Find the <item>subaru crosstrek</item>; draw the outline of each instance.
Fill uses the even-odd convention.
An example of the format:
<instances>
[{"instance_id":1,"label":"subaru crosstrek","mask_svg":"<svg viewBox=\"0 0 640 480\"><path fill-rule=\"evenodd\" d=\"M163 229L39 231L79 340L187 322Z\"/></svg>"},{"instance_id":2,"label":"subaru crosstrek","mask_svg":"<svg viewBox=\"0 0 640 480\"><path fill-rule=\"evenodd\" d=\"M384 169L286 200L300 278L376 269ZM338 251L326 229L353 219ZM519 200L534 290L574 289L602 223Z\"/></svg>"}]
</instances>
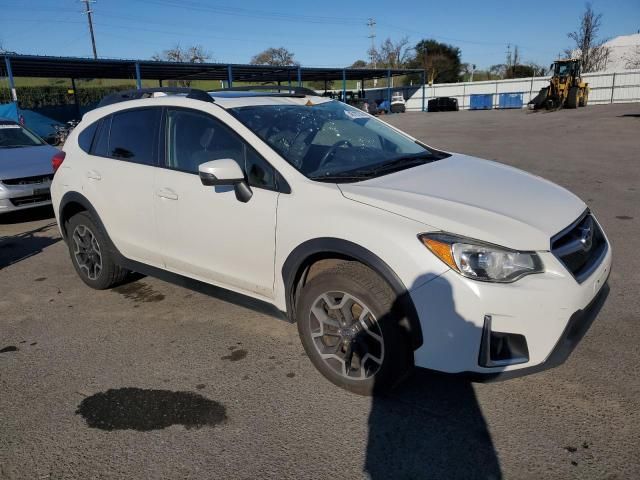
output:
<instances>
[{"instance_id":1,"label":"subaru crosstrek","mask_svg":"<svg viewBox=\"0 0 640 480\"><path fill-rule=\"evenodd\" d=\"M190 89L166 94L143 90L111 95L102 106L86 114L53 161L56 171L51 190L57 220L78 276L91 288L106 289L124 281L130 270L176 280L205 282L270 304L296 325L304 348L314 365L333 383L362 395L384 390L404 379L414 366L487 378L519 375L562 363L582 336L603 302L611 266L611 249L601 226L582 200L566 190L543 179L499 163L437 150L376 118L343 103L306 93L204 92Z\"/></svg>"}]
</instances>

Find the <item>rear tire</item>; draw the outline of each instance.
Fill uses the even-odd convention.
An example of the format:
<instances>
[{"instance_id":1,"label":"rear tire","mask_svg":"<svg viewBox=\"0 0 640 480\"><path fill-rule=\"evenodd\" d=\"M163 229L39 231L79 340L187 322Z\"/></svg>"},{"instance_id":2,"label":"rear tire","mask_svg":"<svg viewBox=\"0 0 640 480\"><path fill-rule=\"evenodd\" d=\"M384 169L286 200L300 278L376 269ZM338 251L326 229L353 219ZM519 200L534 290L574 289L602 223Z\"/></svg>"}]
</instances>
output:
<instances>
[{"instance_id":1,"label":"rear tire","mask_svg":"<svg viewBox=\"0 0 640 480\"><path fill-rule=\"evenodd\" d=\"M112 253L109 249L106 237L88 212L83 211L70 218L66 224L67 240L69 251L74 268L79 276L89 287L100 290L110 288L123 282L130 272L115 263Z\"/></svg>"},{"instance_id":2,"label":"rear tire","mask_svg":"<svg viewBox=\"0 0 640 480\"><path fill-rule=\"evenodd\" d=\"M303 288L297 303L296 316L299 334L306 352L314 365L326 378L339 387L361 395L371 395L388 391L408 376L413 366L413 354L407 334L398 324L399 320L394 308L397 297L389 285L374 272L359 262L345 262L312 278Z\"/></svg>"},{"instance_id":3,"label":"rear tire","mask_svg":"<svg viewBox=\"0 0 640 480\"><path fill-rule=\"evenodd\" d=\"M577 108L579 101L579 88L577 87L572 87L569 89L568 96L566 102L566 107L572 109L573 109Z\"/></svg>"}]
</instances>

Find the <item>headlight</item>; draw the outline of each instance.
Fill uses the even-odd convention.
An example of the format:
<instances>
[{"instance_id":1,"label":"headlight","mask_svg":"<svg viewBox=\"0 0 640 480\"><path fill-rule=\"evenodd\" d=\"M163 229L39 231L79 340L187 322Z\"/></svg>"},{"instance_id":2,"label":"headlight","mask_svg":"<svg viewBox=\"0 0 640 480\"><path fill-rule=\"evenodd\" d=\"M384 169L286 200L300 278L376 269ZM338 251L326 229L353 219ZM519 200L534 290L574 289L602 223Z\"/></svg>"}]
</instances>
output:
<instances>
[{"instance_id":1,"label":"headlight","mask_svg":"<svg viewBox=\"0 0 640 480\"><path fill-rule=\"evenodd\" d=\"M507 283L513 282L526 275L543 272L542 262L536 252L522 252L479 241L444 233L428 233L419 235L419 238L426 247L443 262L463 276L481 281Z\"/></svg>"}]
</instances>

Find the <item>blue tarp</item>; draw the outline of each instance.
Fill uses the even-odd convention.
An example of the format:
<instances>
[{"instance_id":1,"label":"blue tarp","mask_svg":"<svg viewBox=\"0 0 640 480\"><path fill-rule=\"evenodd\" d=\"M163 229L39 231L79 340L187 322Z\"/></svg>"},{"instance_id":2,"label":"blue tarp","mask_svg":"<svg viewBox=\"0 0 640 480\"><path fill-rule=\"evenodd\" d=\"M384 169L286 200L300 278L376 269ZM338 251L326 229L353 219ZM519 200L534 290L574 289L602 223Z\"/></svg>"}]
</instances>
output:
<instances>
[{"instance_id":1,"label":"blue tarp","mask_svg":"<svg viewBox=\"0 0 640 480\"><path fill-rule=\"evenodd\" d=\"M0 118L4 118L16 121L18 121L18 109L16 103L10 103L6 104L0 104Z\"/></svg>"},{"instance_id":2,"label":"blue tarp","mask_svg":"<svg viewBox=\"0 0 640 480\"><path fill-rule=\"evenodd\" d=\"M0 104L0 118L7 118L16 121L20 121L20 114L24 120L24 125L42 137L45 138L51 135L54 131L53 125L60 125L60 122L30 110L23 110L18 108L16 103L11 103L7 104Z\"/></svg>"}]
</instances>

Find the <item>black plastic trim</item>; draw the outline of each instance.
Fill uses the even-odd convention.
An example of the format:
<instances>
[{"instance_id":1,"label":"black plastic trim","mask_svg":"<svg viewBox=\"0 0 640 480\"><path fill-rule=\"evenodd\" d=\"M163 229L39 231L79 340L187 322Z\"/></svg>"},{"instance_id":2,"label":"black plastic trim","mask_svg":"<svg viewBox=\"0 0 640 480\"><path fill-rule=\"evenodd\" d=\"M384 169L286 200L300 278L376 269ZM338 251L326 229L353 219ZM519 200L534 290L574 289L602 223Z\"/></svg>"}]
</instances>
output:
<instances>
[{"instance_id":1,"label":"black plastic trim","mask_svg":"<svg viewBox=\"0 0 640 480\"><path fill-rule=\"evenodd\" d=\"M295 322L295 298L296 288L304 273L301 268L310 257L326 255L337 255L352 258L366 265L373 270L385 280L397 295L403 313L406 317L401 324L407 331L411 339L412 346L415 350L423 344L423 336L418 314L406 287L394 271L382 260L372 252L361 246L347 240L328 237L323 237L306 241L294 249L289 255L282 268L282 275L285 287L287 310L291 321Z\"/></svg>"}]
</instances>

